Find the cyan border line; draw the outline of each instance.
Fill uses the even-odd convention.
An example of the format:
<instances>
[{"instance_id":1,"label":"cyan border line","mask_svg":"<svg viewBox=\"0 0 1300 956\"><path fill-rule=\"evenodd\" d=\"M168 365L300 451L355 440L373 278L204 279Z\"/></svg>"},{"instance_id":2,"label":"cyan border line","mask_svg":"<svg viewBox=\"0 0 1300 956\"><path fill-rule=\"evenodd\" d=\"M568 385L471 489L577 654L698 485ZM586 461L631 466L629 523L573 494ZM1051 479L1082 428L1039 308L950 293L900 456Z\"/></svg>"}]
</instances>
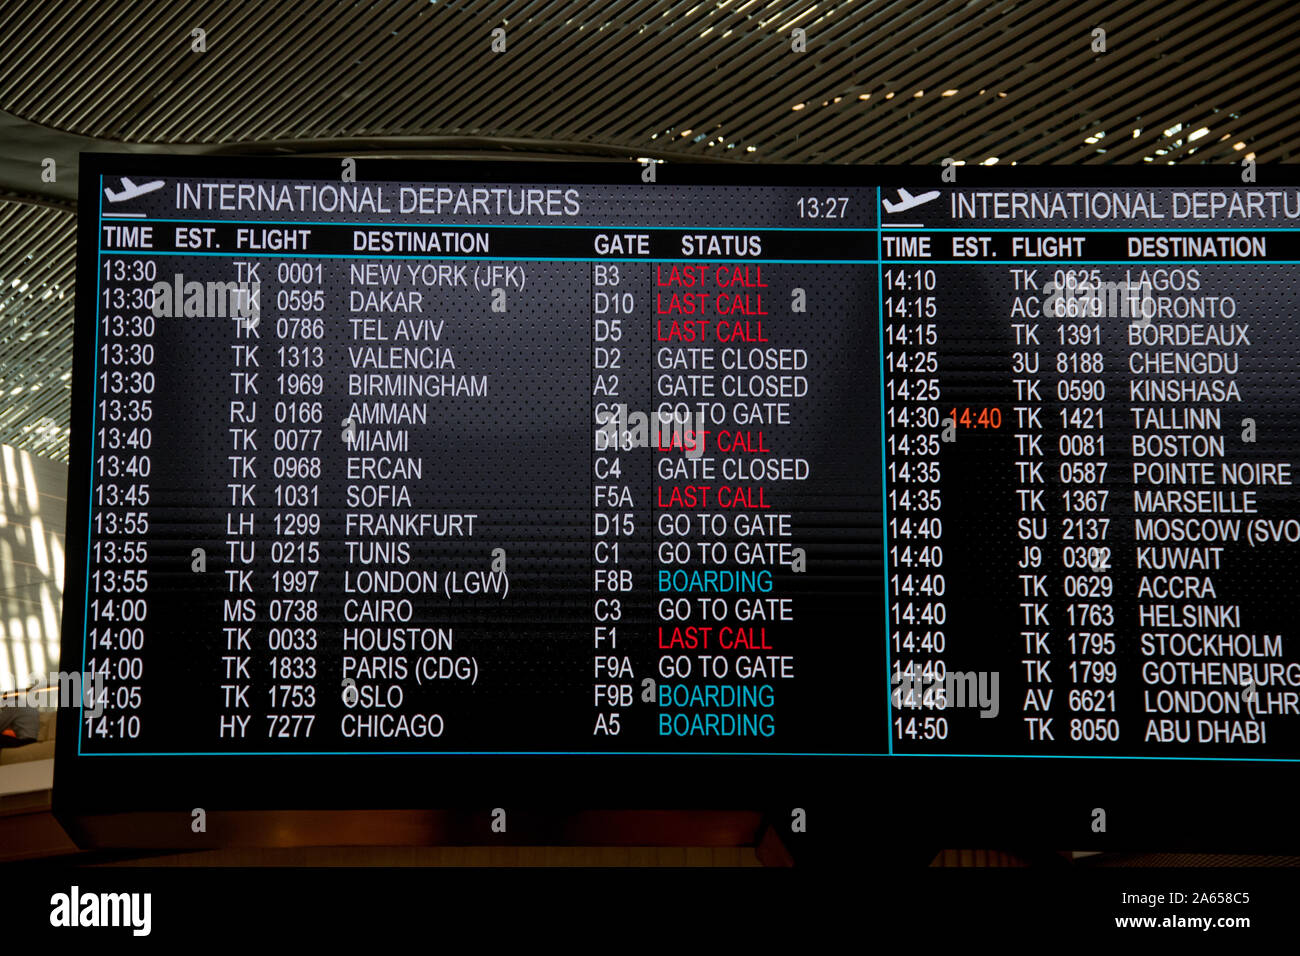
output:
<instances>
[{"instance_id":1,"label":"cyan border line","mask_svg":"<svg viewBox=\"0 0 1300 956\"><path fill-rule=\"evenodd\" d=\"M542 229L548 231L558 229L599 231L669 231L690 232L724 230L739 230L773 232L853 232L872 233L879 227L869 225L836 227L804 226L797 227L781 226L728 225L690 226L593 225L581 224L456 223L374 222L237 219L227 219L130 217L121 221L145 224L154 222L247 225L287 225L308 228L320 226L421 228L435 230L456 229L465 230L506 229Z\"/></svg>"},{"instance_id":2,"label":"cyan border line","mask_svg":"<svg viewBox=\"0 0 1300 956\"><path fill-rule=\"evenodd\" d=\"M83 755L89 757L198 757L221 756L241 757L254 756L278 757L313 756L447 756L451 757L560 756L757 757L886 757L1000 759L1093 760L1177 761L1274 763L1300 763L1300 758L1268 758L1149 755L1016 754L941 752L786 752L764 751L401 751L205 751L97 752Z\"/></svg>"},{"instance_id":3,"label":"cyan border line","mask_svg":"<svg viewBox=\"0 0 1300 956\"><path fill-rule=\"evenodd\" d=\"M884 376L883 297L883 267L877 262L878 349L880 404L881 484L882 506L882 540L886 665L886 705L888 753L893 755L892 708L892 660L890 616L888 525L889 521L888 499ZM877 257L882 257L883 231L878 222L877 231ZM880 209L881 187L877 185L877 209Z\"/></svg>"},{"instance_id":4,"label":"cyan border line","mask_svg":"<svg viewBox=\"0 0 1300 956\"><path fill-rule=\"evenodd\" d=\"M609 262L653 264L675 262L710 264L715 263L737 264L738 259L661 257L586 257L426 255L288 252L269 250L243 250L228 252L195 252L129 249L109 250L98 248L98 256L207 257L237 258L251 256L266 259L308 258L313 259L380 259L391 260L592 263ZM1012 267L1022 265L1058 265L1064 267L1083 265L1120 265L1154 267L1165 265L1300 265L1300 259L1122 259L1118 260L1001 258L993 259L875 259L745 259L742 264L815 264L881 266L886 265L991 265Z\"/></svg>"},{"instance_id":5,"label":"cyan border line","mask_svg":"<svg viewBox=\"0 0 1300 956\"><path fill-rule=\"evenodd\" d=\"M132 217L121 221L136 223L197 223L207 225L285 225L306 228L325 226L479 230L492 229L520 229L612 231L676 231L683 232L725 230L810 233L871 232L894 229L910 232L1152 232L1225 233L1300 232L1300 227L1235 225L1094 227L1072 225L1011 227L904 225L879 223L875 226L767 226L750 224L693 226L483 223L447 223L323 221Z\"/></svg>"},{"instance_id":6,"label":"cyan border line","mask_svg":"<svg viewBox=\"0 0 1300 956\"><path fill-rule=\"evenodd\" d=\"M579 751L171 751L83 752L84 693L78 703L78 757L337 756L623 756L700 757L731 756L754 757L914 757L1083 760L1194 761L1300 764L1300 758L1203 757L1197 756L944 753L933 752L897 753L893 749L891 697L886 693L888 752ZM888 692L892 654L889 644L889 577L883 350L883 266L889 263L904 265L1107 264L1300 264L1300 260L1079 260L1040 260L1020 259L988 260L882 259L882 233L888 226L876 224L877 258L873 260L748 260L758 264L820 264L875 265L878 273L878 334L881 396L882 540L885 615L886 673ZM735 262L731 259L707 259L442 256L282 253L247 250L224 252L176 252L149 250L106 250L98 246L98 257L123 255L236 257L252 251L263 258L429 259L479 261L604 262ZM90 576L98 364L100 269L96 268L94 373L92 387L91 453L87 519L86 592L84 605L82 668L85 672ZM980 228L984 232L1068 231L1083 232L1132 232L1133 228ZM738 226L734 227L690 227L697 229L724 228L806 232L868 232L872 229L840 228L812 229ZM103 175L99 175L97 236L103 237ZM517 225L490 228L595 229L602 227L579 226ZM924 227L921 231L970 232L976 228ZM1185 227L1178 229L1150 229L1141 231L1226 231ZM201 220L144 219L131 222L205 222ZM392 223L324 223L328 225L405 225ZM608 228L676 230L680 227L603 227ZM1300 232L1300 228L1275 227L1266 231ZM277 224L272 221L244 221L253 224ZM287 222L299 226L320 225L315 223ZM230 223L234 220L210 220L217 223Z\"/></svg>"},{"instance_id":7,"label":"cyan border line","mask_svg":"<svg viewBox=\"0 0 1300 956\"><path fill-rule=\"evenodd\" d=\"M243 250L231 252L213 252L155 251L134 249L108 250L99 248L98 256L135 257L205 257L278 259L297 258L320 259L381 259L435 261L537 262L558 263L595 263L610 262L651 264L675 262L707 264L720 263L731 265L798 264L878 265L879 259L761 259L654 257L496 256L489 255L469 256L430 254L425 255L338 253L293 253L268 250ZM1019 262L1030 260L1013 260Z\"/></svg>"}]
</instances>

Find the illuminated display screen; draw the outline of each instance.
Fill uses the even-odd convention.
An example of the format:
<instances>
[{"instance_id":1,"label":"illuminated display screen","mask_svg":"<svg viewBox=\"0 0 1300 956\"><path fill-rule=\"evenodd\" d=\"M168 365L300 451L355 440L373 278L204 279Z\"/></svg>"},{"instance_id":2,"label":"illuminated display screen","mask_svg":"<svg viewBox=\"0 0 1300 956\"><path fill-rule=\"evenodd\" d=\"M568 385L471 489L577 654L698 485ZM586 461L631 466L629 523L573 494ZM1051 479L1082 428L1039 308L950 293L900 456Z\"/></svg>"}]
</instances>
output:
<instances>
[{"instance_id":1,"label":"illuminated display screen","mask_svg":"<svg viewBox=\"0 0 1300 956\"><path fill-rule=\"evenodd\" d=\"M1237 170L1156 176L1157 171L939 170L402 163L164 159L88 156L83 164L64 667L83 670L93 705L62 715L60 773L96 790L101 807L130 808L131 780L186 776L275 780L276 797L299 806L341 772L436 780L444 795L468 793L461 782L561 767L575 787L636 778L640 760L675 775L680 806L733 783L804 773L823 788L860 769L932 780L974 758L1015 758L1024 780L1064 780L1075 758L1156 758L1187 767L1300 760L1300 652L1293 634L1294 557L1300 529L1293 481L1299 191L1240 181ZM1119 759L1092 763L1106 787Z\"/></svg>"}]
</instances>

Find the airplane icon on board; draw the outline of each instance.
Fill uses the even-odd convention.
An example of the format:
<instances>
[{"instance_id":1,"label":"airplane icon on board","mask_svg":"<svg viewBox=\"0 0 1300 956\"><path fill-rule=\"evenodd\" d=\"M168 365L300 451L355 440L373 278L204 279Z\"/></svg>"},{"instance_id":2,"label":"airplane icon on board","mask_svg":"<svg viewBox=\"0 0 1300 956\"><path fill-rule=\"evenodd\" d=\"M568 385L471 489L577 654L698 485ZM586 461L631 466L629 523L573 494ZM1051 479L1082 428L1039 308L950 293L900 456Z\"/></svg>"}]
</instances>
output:
<instances>
[{"instance_id":1,"label":"airplane icon on board","mask_svg":"<svg viewBox=\"0 0 1300 956\"><path fill-rule=\"evenodd\" d=\"M937 190L926 192L914 197L908 190L899 187L897 191L900 198L898 202L892 202L888 199L882 201L887 212L892 214L906 211L938 198L941 193Z\"/></svg>"},{"instance_id":2,"label":"airplane icon on board","mask_svg":"<svg viewBox=\"0 0 1300 956\"><path fill-rule=\"evenodd\" d=\"M128 200L160 189L165 185L163 180L151 181L138 186L130 179L122 176L121 180L123 188L117 192L109 188L105 188L104 192L109 201L114 203Z\"/></svg>"}]
</instances>

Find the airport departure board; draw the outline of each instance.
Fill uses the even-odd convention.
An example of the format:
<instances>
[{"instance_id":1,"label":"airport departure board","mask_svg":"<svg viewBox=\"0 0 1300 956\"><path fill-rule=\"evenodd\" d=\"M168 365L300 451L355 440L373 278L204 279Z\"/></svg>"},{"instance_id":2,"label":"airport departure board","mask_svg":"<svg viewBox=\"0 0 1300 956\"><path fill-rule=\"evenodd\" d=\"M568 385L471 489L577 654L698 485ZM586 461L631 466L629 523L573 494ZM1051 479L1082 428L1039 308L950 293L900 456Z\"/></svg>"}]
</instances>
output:
<instances>
[{"instance_id":1,"label":"airport departure board","mask_svg":"<svg viewBox=\"0 0 1300 956\"><path fill-rule=\"evenodd\" d=\"M286 758L407 756L413 773L453 757L781 758L950 757L1138 758L1255 761L1300 760L1300 648L1293 607L1300 515L1295 489L1300 190L1228 169L1207 172L939 169L675 167L671 164L490 164L84 158L64 667L83 669L96 695L70 728L81 765L148 757Z\"/></svg>"}]
</instances>

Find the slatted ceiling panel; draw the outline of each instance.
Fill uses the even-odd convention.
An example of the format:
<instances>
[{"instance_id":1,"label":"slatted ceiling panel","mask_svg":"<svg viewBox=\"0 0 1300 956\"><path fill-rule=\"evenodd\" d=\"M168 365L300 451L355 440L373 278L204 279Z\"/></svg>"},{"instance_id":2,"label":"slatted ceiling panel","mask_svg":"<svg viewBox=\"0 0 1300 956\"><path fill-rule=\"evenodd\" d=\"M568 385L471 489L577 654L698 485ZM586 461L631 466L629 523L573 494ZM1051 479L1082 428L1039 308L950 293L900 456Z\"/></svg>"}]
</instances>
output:
<instances>
[{"instance_id":1,"label":"slatted ceiling panel","mask_svg":"<svg viewBox=\"0 0 1300 956\"><path fill-rule=\"evenodd\" d=\"M32 196L18 191L0 188L0 202L9 201L35 205L71 213L75 213L76 209L75 203L53 198Z\"/></svg>"},{"instance_id":2,"label":"slatted ceiling panel","mask_svg":"<svg viewBox=\"0 0 1300 956\"><path fill-rule=\"evenodd\" d=\"M75 216L70 212L31 204L0 200L0 442L46 457L66 460L68 437L74 259Z\"/></svg>"},{"instance_id":3,"label":"slatted ceiling panel","mask_svg":"<svg viewBox=\"0 0 1300 956\"><path fill-rule=\"evenodd\" d=\"M1292 77L1300 45L1300 18L1292 0L1254 2L1039 0L1035 2L744 0L487 0L480 2L289 0L272 5L233 0L124 4L117 0L6 3L0 21L0 109L53 129L135 144L195 144L222 151L339 151L364 142L388 153L479 148L561 158L577 154L768 162L936 164L946 156L968 163L1236 163L1249 154L1262 163L1295 160L1300 152L1300 87ZM66 203L0 191L0 441L51 457L66 458L74 220ZM190 53L190 33L196 26L207 31L208 53ZM508 53L490 53L491 29L506 29ZM1106 29L1108 53L1091 52L1091 30ZM807 30L807 53L790 52L793 28Z\"/></svg>"},{"instance_id":4,"label":"slatted ceiling panel","mask_svg":"<svg viewBox=\"0 0 1300 956\"><path fill-rule=\"evenodd\" d=\"M1269 94L1259 94L1259 83L1293 68L1295 50L1277 49L1274 32L1293 23L1294 11L1273 12L1258 19L1242 17L1189 41L1178 34L1163 36L1159 47L1179 50L1183 57L1176 63L1171 62L1161 74L1141 78L1141 83L1118 92L1123 101L1137 99L1160 105L1149 126L1134 124L1141 131L1137 139L1123 129L1124 112L1113 106L1097 114L1097 129L1107 130L1118 155L1111 157L1100 153L1084 161L1141 161L1148 156L1159 162L1175 161L1214 146L1224 132L1246 131L1240 117L1262 105L1267 106L1274 94L1286 93L1281 84L1274 84ZM1071 158L1063 143L1055 142L1043 153L1044 161L1053 162ZM1210 131L1203 140L1189 142L1186 135L1205 126ZM1216 151L1222 158L1229 158L1235 137ZM1182 136L1166 137L1163 131L1181 123ZM1103 86L1093 97L1104 104L1107 92ZM1295 115L1286 122L1292 134L1297 130ZM1253 137L1264 132L1252 121L1250 132ZM1154 154L1156 148L1170 149L1166 154Z\"/></svg>"},{"instance_id":5,"label":"slatted ceiling panel","mask_svg":"<svg viewBox=\"0 0 1300 956\"><path fill-rule=\"evenodd\" d=\"M945 99L945 123L959 116L951 101L939 96L943 89L953 88L953 64L934 60L936 47L954 55L972 40L997 43L1016 8L1003 4L990 4L979 7L950 3L933 5L927 10L895 4L861 24L852 24L834 43L861 53L847 82L821 83L799 98L802 110L787 104L788 113L769 134L774 141L785 141L788 132L799 141L817 142L820 156L845 155L848 162L884 161L849 158L860 153L881 156L904 145L921 124L936 122L934 98ZM834 130L826 130L826 110L836 112ZM905 128L909 136L899 137Z\"/></svg>"},{"instance_id":6,"label":"slatted ceiling panel","mask_svg":"<svg viewBox=\"0 0 1300 956\"><path fill-rule=\"evenodd\" d=\"M970 48L950 64L943 58L944 34L930 38L924 53L932 59L901 76L891 87L899 95L897 110L913 110L907 121L907 136L896 139L887 162L908 162L907 154L919 151L977 162L995 155L1002 162L1031 160L1023 141L1056 143L1060 140L1044 131L1044 124L1081 125L1075 117L1080 108L1062 110L1062 86L1077 84L1096 69L1089 42L1091 28L1102 18L1100 3L1083 4L1062 0L1030 10L1021 6L1003 21L984 24L969 40ZM879 118L867 121L868 134L886 136L888 131ZM1066 133L1071 150L1088 134ZM855 155L866 161L871 149L868 142ZM1079 86L1070 85L1067 93L1078 102ZM1001 70L989 71L991 60L1005 64ZM1107 20L1112 30L1126 26ZM958 91L950 97L942 95L948 90Z\"/></svg>"},{"instance_id":7,"label":"slatted ceiling panel","mask_svg":"<svg viewBox=\"0 0 1300 956\"><path fill-rule=\"evenodd\" d=\"M948 0L864 3L634 0L599 4L533 0L468 4L299 0L268 7L235 0L163 4L144 18L122 17L119 3L24 4L0 33L0 107L51 127L130 142L219 144L288 142L346 137L486 137L642 154L794 162L933 163L948 155L972 163L996 156L1000 162L1230 161L1243 140L1262 162L1290 158L1295 147L1300 93L1285 75L1300 43L1300 22L1288 0L1209 7L1196 0L1119 4L1102 0L983 3ZM796 25L808 31L808 53L792 54L788 35ZM1089 33L1098 24L1107 30L1109 53L1092 54ZM1188 131L1210 126L1198 142L1163 135L1181 122ZM189 52L190 29L206 29L209 53ZM490 53L490 30L506 28L509 53ZM1225 122L1233 128L1228 142L1217 129Z\"/></svg>"}]
</instances>

